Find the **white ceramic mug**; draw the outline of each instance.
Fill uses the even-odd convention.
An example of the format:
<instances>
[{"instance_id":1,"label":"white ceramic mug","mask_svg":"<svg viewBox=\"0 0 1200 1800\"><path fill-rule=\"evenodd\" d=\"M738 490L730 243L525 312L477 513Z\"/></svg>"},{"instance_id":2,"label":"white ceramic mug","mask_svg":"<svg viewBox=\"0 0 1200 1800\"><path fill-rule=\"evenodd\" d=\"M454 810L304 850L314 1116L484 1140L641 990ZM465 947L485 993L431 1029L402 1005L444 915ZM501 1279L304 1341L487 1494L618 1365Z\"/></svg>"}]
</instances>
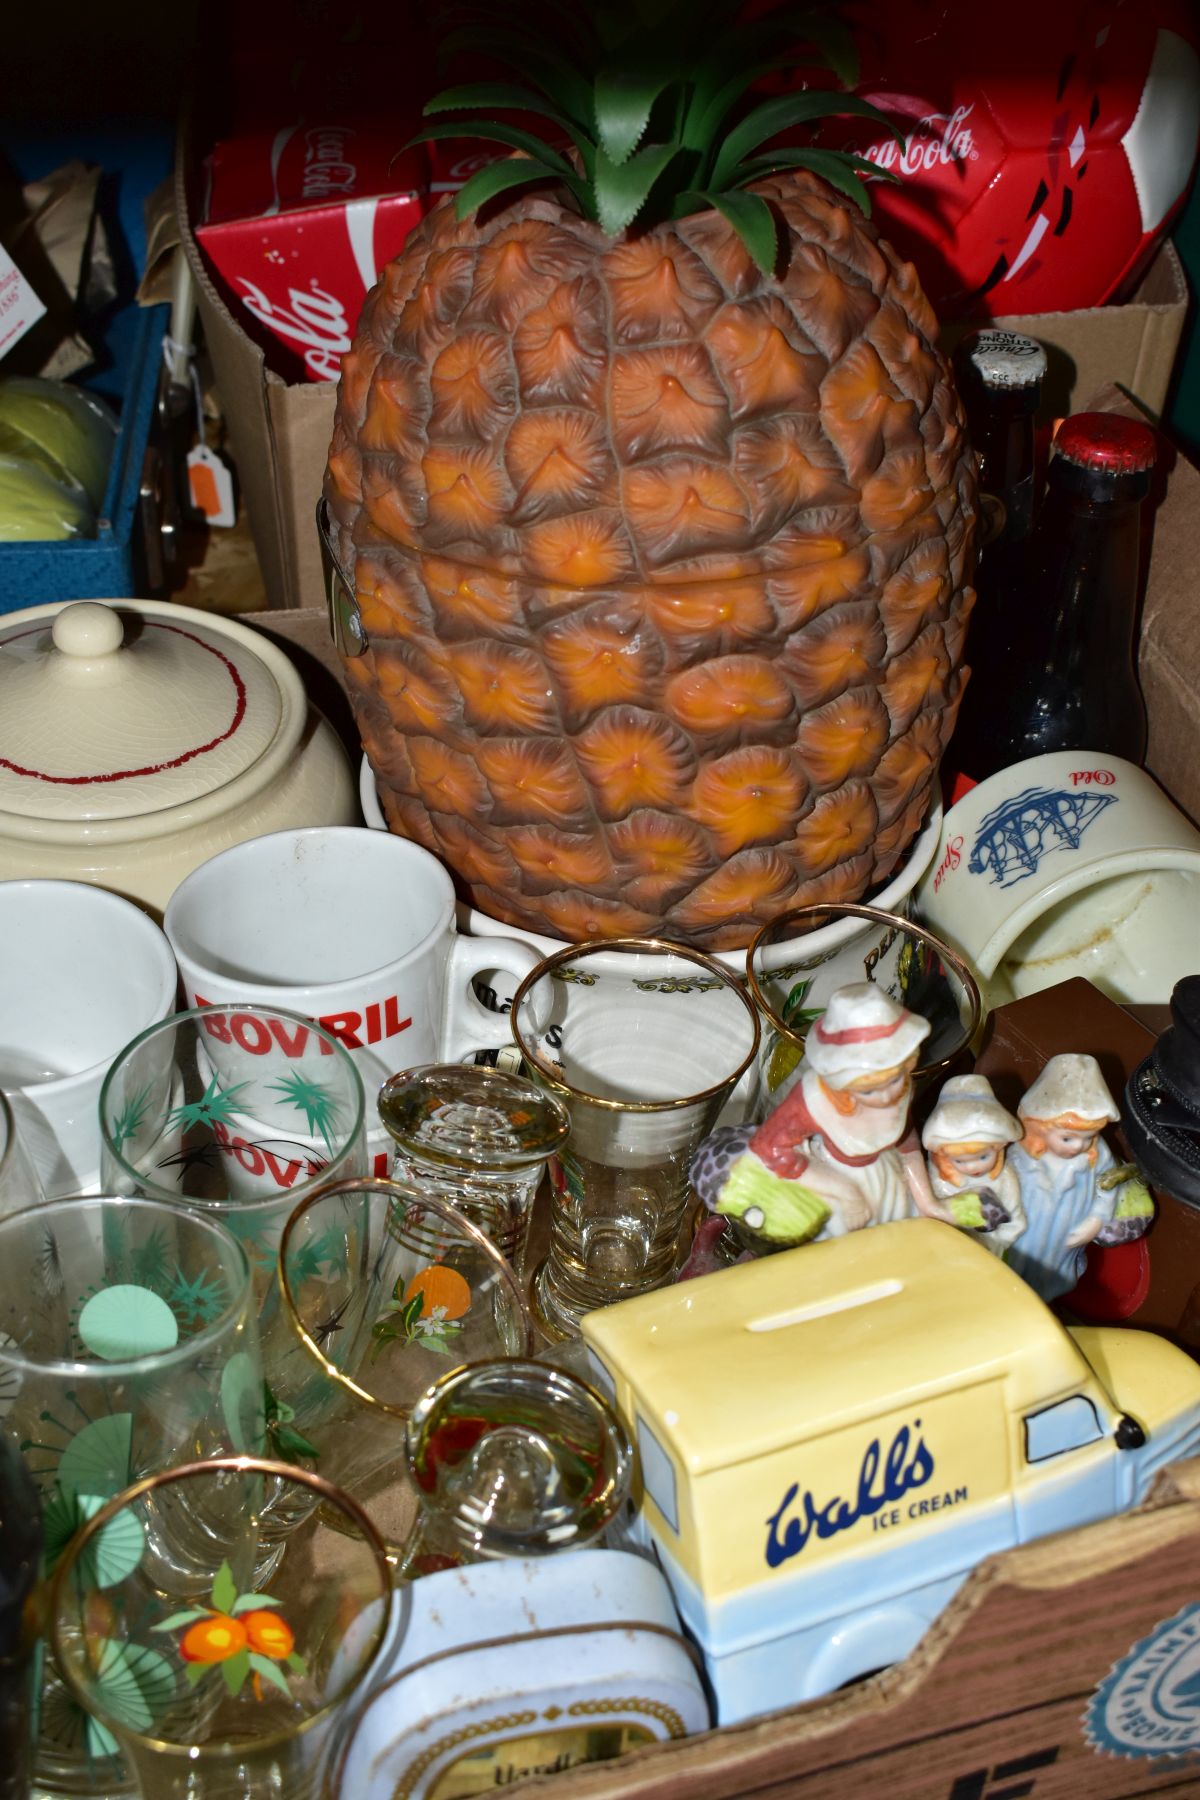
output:
<instances>
[{"instance_id":1,"label":"white ceramic mug","mask_svg":"<svg viewBox=\"0 0 1200 1800\"><path fill-rule=\"evenodd\" d=\"M132 903L91 884L42 880L0 882L0 941L6 948L0 964L0 1085L8 1096L18 1130L48 1198L97 1190L100 1176L99 1091L109 1064L128 1041L175 1009L178 976L164 933Z\"/></svg>"},{"instance_id":2,"label":"white ceramic mug","mask_svg":"<svg viewBox=\"0 0 1200 1800\"><path fill-rule=\"evenodd\" d=\"M1076 976L1085 977L1119 1003L1165 1003L1176 980L1200 967L1200 833L1144 769L1099 752L1065 751L1028 759L998 772L969 791L943 818L938 848L915 894L917 916L973 962L994 1006Z\"/></svg>"},{"instance_id":3,"label":"white ceramic mug","mask_svg":"<svg viewBox=\"0 0 1200 1800\"><path fill-rule=\"evenodd\" d=\"M188 1006L240 1001L285 1008L316 1020L351 1052L363 1078L371 1114L379 1084L398 1071L421 1063L462 1060L477 1048L510 1044L509 1022L484 1007L475 996L471 980L483 968L503 967L517 982L539 961L535 950L510 939L481 942L456 932L453 883L443 866L425 848L398 836L352 827L319 827L272 834L226 849L183 880L167 907L164 927L179 960Z\"/></svg>"}]
</instances>

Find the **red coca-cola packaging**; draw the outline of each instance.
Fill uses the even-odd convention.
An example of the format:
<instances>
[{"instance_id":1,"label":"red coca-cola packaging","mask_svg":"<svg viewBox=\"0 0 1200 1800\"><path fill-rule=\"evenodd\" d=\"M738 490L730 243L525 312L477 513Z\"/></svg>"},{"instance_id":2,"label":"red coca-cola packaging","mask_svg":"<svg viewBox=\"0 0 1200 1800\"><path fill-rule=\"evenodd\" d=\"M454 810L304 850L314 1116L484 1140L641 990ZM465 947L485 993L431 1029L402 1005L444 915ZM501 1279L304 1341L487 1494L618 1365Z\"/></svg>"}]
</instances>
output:
<instances>
[{"instance_id":1,"label":"red coca-cola packaging","mask_svg":"<svg viewBox=\"0 0 1200 1800\"><path fill-rule=\"evenodd\" d=\"M419 147L403 149L416 121L400 113L394 123L339 123L311 109L302 121L230 135L217 144L207 162L208 190L196 236L234 302L275 337L282 349L274 361L281 374L315 381L336 380L366 293L428 207L427 154Z\"/></svg>"},{"instance_id":2,"label":"red coca-cola packaging","mask_svg":"<svg viewBox=\"0 0 1200 1800\"><path fill-rule=\"evenodd\" d=\"M1009 0L1001 13L952 0L852 0L845 10L861 57L857 92L880 107L898 129L900 142L861 119L841 118L822 123L822 144L856 150L893 179L870 181L874 217L884 235L916 265L923 287L943 320L1082 309L1128 294L1188 190L1200 132L1200 16L1193 0ZM795 80L825 82L807 68Z\"/></svg>"}]
</instances>

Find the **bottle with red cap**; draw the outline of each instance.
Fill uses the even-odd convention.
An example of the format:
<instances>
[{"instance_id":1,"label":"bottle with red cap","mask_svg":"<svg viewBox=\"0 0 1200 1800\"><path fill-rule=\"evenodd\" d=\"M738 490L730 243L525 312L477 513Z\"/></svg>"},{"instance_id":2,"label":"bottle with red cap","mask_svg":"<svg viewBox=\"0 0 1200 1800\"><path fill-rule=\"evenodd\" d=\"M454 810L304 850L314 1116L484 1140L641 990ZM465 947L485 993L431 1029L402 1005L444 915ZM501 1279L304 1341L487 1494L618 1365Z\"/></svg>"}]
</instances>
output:
<instances>
[{"instance_id":1,"label":"bottle with red cap","mask_svg":"<svg viewBox=\"0 0 1200 1800\"><path fill-rule=\"evenodd\" d=\"M1029 542L1024 578L1005 598L1012 619L1008 655L1002 665L983 666L974 672L976 713L987 717L988 731L974 734L972 765L962 771L975 782L1014 762L1052 751L1083 748L1141 762L1146 748L1146 713L1136 674L1136 631L1139 590L1141 509L1156 456L1156 437L1148 425L1116 414L1082 413L1065 420L1057 435L1047 477L1046 496Z\"/></svg>"}]
</instances>

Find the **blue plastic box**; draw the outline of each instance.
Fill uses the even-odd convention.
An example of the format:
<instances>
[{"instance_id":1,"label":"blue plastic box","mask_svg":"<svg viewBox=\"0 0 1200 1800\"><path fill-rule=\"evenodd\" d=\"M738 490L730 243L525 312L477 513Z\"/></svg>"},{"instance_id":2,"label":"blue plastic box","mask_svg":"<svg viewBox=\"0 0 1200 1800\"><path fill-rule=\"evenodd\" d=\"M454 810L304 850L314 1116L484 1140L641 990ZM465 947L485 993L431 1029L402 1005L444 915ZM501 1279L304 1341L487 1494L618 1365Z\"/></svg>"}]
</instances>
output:
<instances>
[{"instance_id":1,"label":"blue plastic box","mask_svg":"<svg viewBox=\"0 0 1200 1800\"><path fill-rule=\"evenodd\" d=\"M139 308L131 296L146 257L142 205L147 194L170 172L170 139L160 131L134 135L121 132L90 133L79 140L58 135L1 144L7 158L23 180L36 179L75 156L104 169L101 206L110 236L121 235L114 249L122 276L119 305L106 320L102 335L103 361L95 372L84 371L79 384L103 398L118 414L119 426L96 538L57 541L0 543L0 613L67 599L132 596L138 592L140 566L137 551L142 473L156 405L164 341L169 321L169 307ZM7 371L0 360L0 379Z\"/></svg>"}]
</instances>

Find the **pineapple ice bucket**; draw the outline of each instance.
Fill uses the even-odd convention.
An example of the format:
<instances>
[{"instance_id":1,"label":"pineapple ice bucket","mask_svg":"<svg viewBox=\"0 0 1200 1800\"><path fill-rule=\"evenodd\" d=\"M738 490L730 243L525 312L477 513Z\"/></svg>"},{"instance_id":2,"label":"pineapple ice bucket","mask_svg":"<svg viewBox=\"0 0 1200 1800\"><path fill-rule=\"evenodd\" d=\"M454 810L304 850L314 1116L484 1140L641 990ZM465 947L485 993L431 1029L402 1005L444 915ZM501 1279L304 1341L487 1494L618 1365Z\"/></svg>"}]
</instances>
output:
<instances>
[{"instance_id":1,"label":"pineapple ice bucket","mask_svg":"<svg viewBox=\"0 0 1200 1800\"><path fill-rule=\"evenodd\" d=\"M659 55L627 6L559 93L535 35L511 21L502 60L531 76L524 106L564 124L578 154L573 162L499 121L478 128L524 155L490 165L421 223L368 297L343 368L325 486L331 559L345 577L342 645L348 686L389 826L443 856L481 913L559 940L656 933L712 950L744 947L760 924L791 905L860 897L892 875L927 815L960 696L977 494L961 409L917 275L860 216L854 163L823 149L759 149L798 119L865 108L850 94L797 94L740 111L763 45L730 14L688 61ZM426 111L470 109L496 101L494 83L443 94ZM471 135L473 125L430 125L428 136Z\"/></svg>"}]
</instances>

